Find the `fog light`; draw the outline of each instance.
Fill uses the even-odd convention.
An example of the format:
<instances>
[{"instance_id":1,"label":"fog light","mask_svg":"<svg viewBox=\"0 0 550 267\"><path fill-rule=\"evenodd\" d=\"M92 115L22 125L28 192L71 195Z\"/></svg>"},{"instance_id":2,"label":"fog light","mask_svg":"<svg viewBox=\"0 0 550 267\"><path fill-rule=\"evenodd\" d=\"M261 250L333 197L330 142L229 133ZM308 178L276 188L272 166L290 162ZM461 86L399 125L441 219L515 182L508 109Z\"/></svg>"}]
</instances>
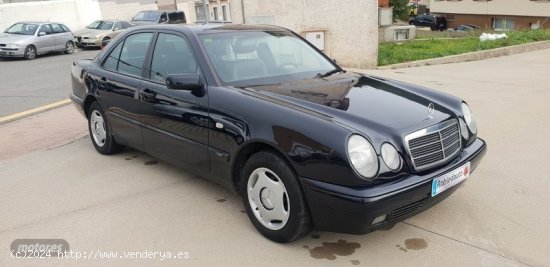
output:
<instances>
[{"instance_id":1,"label":"fog light","mask_svg":"<svg viewBox=\"0 0 550 267\"><path fill-rule=\"evenodd\" d=\"M374 219L371 224L372 225L374 226L375 225L379 223L381 223L385 221L387 216L386 214L379 216Z\"/></svg>"}]
</instances>

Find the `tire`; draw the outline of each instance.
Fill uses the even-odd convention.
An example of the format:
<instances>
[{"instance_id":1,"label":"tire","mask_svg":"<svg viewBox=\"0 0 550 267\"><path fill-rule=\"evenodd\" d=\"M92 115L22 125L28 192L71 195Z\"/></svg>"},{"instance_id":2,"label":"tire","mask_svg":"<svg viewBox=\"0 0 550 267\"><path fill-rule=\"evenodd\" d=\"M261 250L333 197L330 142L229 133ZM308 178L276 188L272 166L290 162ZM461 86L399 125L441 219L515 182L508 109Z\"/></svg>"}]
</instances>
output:
<instances>
[{"instance_id":1,"label":"tire","mask_svg":"<svg viewBox=\"0 0 550 267\"><path fill-rule=\"evenodd\" d=\"M294 241L306 235L311 231L313 227L309 211L297 177L283 158L271 152L263 151L255 154L247 161L243 169L241 180L242 198L247 214L252 223L262 235L271 240L280 243L285 243Z\"/></svg>"},{"instance_id":2,"label":"tire","mask_svg":"<svg viewBox=\"0 0 550 267\"><path fill-rule=\"evenodd\" d=\"M72 41L68 41L65 46L65 51L63 51L67 54L71 54L74 53L75 45Z\"/></svg>"},{"instance_id":3,"label":"tire","mask_svg":"<svg viewBox=\"0 0 550 267\"><path fill-rule=\"evenodd\" d=\"M25 48L24 58L27 60L32 60L36 58L37 54L36 47L32 45L30 45Z\"/></svg>"},{"instance_id":4,"label":"tire","mask_svg":"<svg viewBox=\"0 0 550 267\"><path fill-rule=\"evenodd\" d=\"M123 150L124 146L117 143L114 139L104 112L100 104L97 101L92 103L89 109L88 116L88 122L89 134L92 142L96 150L101 154L105 155L109 155L117 153Z\"/></svg>"},{"instance_id":5,"label":"tire","mask_svg":"<svg viewBox=\"0 0 550 267\"><path fill-rule=\"evenodd\" d=\"M104 37L101 42L100 47L100 49L103 49L104 48L104 44L107 40L108 41L112 39L109 37Z\"/></svg>"}]
</instances>

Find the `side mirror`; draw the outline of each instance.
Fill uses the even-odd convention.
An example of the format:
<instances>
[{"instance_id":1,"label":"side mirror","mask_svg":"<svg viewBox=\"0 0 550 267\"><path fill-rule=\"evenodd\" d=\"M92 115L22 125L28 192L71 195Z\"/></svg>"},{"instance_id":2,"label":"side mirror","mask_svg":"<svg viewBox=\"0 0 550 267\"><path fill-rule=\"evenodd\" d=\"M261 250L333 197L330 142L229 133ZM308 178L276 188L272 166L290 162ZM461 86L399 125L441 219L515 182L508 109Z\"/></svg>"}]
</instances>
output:
<instances>
[{"instance_id":1,"label":"side mirror","mask_svg":"<svg viewBox=\"0 0 550 267\"><path fill-rule=\"evenodd\" d=\"M178 90L197 91L202 91L203 87L201 80L200 74L171 74L166 76L166 85L168 89Z\"/></svg>"},{"instance_id":2,"label":"side mirror","mask_svg":"<svg viewBox=\"0 0 550 267\"><path fill-rule=\"evenodd\" d=\"M40 32L39 31L38 36L45 36L46 34L46 32Z\"/></svg>"}]
</instances>

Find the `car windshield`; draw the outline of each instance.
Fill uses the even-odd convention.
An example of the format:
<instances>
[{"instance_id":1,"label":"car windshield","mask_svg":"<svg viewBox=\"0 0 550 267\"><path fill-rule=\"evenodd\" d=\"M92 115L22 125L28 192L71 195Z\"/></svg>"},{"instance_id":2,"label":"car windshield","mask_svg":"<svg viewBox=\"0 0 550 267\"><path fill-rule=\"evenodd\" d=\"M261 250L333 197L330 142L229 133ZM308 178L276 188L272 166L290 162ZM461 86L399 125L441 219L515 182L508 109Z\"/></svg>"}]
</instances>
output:
<instances>
[{"instance_id":1,"label":"car windshield","mask_svg":"<svg viewBox=\"0 0 550 267\"><path fill-rule=\"evenodd\" d=\"M88 25L86 28L91 29L105 30L109 30L112 29L114 23L109 21L102 21L98 20L100 21L95 21Z\"/></svg>"},{"instance_id":2,"label":"car windshield","mask_svg":"<svg viewBox=\"0 0 550 267\"><path fill-rule=\"evenodd\" d=\"M160 12L156 11L140 11L133 19L133 21L157 21L160 14Z\"/></svg>"},{"instance_id":3,"label":"car windshield","mask_svg":"<svg viewBox=\"0 0 550 267\"><path fill-rule=\"evenodd\" d=\"M201 40L219 78L225 85L240 86L246 86L270 84L275 84L292 81L308 79L324 76L338 72L339 68L331 61L318 52L305 42L288 31L244 31L240 32L217 33L200 35Z\"/></svg>"},{"instance_id":4,"label":"car windshield","mask_svg":"<svg viewBox=\"0 0 550 267\"><path fill-rule=\"evenodd\" d=\"M38 28L38 24L22 23L16 23L10 27L4 32L6 33L13 34L30 35L34 35L36 31Z\"/></svg>"}]
</instances>

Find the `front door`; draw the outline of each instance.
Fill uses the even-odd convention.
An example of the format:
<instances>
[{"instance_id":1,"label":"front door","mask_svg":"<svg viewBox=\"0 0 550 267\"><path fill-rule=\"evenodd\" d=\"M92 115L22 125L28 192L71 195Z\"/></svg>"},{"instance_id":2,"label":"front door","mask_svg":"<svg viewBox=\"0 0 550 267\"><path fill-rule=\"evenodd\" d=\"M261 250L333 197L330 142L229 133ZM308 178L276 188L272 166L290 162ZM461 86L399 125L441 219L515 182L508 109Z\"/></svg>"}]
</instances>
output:
<instances>
[{"instance_id":1,"label":"front door","mask_svg":"<svg viewBox=\"0 0 550 267\"><path fill-rule=\"evenodd\" d=\"M208 93L198 93L189 91L168 89L166 85L166 76L170 74L193 74L200 73L196 58L186 37L180 33L162 32L158 34L146 76L146 80L141 83L140 107L143 138L145 147L148 152L169 161L204 172L209 170L208 149L208 134L210 121L208 115Z\"/></svg>"}]
</instances>

